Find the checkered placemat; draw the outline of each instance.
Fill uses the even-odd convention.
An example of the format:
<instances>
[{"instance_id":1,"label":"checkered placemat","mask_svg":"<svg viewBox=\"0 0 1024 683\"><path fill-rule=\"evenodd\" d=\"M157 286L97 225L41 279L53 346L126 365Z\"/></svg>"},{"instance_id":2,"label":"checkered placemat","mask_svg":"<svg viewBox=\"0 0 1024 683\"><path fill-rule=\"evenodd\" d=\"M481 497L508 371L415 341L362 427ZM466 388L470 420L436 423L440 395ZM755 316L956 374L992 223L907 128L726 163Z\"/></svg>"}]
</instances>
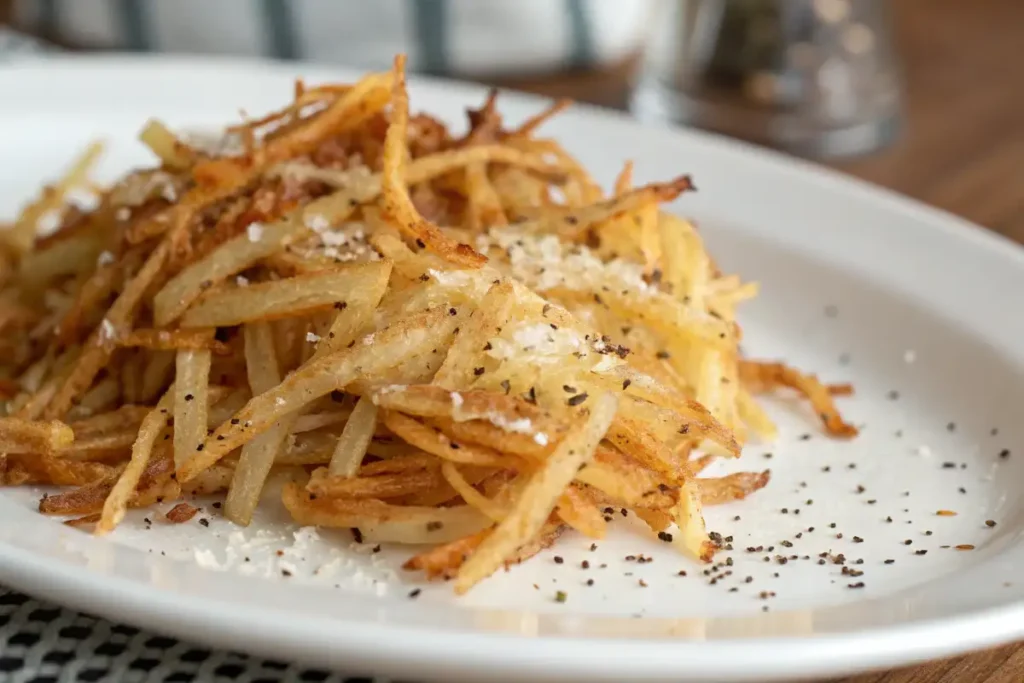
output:
<instances>
[{"instance_id":1,"label":"checkered placemat","mask_svg":"<svg viewBox=\"0 0 1024 683\"><path fill-rule=\"evenodd\" d=\"M382 679L348 678L340 674L302 668L296 665L264 660L226 651L213 651L173 639L72 611L0 587L0 681L14 683L69 683L106 681L120 683L221 683L288 683L297 682L362 683L383 683Z\"/></svg>"}]
</instances>

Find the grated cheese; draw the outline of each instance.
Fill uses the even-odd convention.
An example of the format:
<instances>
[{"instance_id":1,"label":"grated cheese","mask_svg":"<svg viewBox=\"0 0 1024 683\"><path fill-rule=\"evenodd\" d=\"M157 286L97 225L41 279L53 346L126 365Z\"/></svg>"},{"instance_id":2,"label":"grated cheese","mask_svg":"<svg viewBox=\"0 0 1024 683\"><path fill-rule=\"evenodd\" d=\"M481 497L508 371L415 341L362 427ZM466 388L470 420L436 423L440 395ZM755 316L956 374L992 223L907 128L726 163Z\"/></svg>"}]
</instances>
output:
<instances>
[{"instance_id":1,"label":"grated cheese","mask_svg":"<svg viewBox=\"0 0 1024 683\"><path fill-rule=\"evenodd\" d=\"M559 363L567 356L573 354L583 354L579 357L586 357L587 345L585 339L575 330L565 328L553 329L550 325L543 323L528 323L513 328L510 339L503 337L497 337L490 340L491 348L485 353L496 360L505 360L521 358L521 353L530 354L531 362L547 364Z\"/></svg>"},{"instance_id":2,"label":"grated cheese","mask_svg":"<svg viewBox=\"0 0 1024 683\"><path fill-rule=\"evenodd\" d=\"M477 247L483 250L496 245L507 253L512 275L533 289L542 292L563 286L576 290L590 290L599 291L604 287L616 291L630 291L649 296L657 291L644 280L643 267L639 264L619 259L605 262L584 246L563 244L556 235L535 235L513 228L499 228L477 238Z\"/></svg>"}]
</instances>

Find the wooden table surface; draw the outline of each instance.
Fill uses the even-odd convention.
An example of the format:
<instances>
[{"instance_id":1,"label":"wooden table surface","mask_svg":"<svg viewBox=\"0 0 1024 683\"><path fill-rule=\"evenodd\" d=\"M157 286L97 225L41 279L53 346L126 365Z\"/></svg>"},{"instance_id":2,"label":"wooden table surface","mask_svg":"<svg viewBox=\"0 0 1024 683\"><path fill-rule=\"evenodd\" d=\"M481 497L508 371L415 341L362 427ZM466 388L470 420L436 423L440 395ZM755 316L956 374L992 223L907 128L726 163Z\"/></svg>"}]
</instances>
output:
<instances>
[{"instance_id":1,"label":"wooden table surface","mask_svg":"<svg viewBox=\"0 0 1024 683\"><path fill-rule=\"evenodd\" d=\"M1024 74L1024 0L893 0L891 4L895 44L905 70L905 128L899 140L883 151L860 158L828 164L836 168L946 210L1024 243ZM826 683L1017 683L1024 681L1024 643L943 661L939 661L904 669L832 680ZM575 78L506 81L502 84L550 95L564 94L603 105L623 106L627 72L633 63L626 63L600 76L584 74Z\"/></svg>"},{"instance_id":2,"label":"wooden table surface","mask_svg":"<svg viewBox=\"0 0 1024 683\"><path fill-rule=\"evenodd\" d=\"M1019 0L898 0L894 2L895 42L904 64L906 88L906 128L902 138L886 151L861 159L835 165L843 170L967 218L1019 242L1024 242L1024 78L1020 71L1024 53L1024 3Z\"/></svg>"}]
</instances>

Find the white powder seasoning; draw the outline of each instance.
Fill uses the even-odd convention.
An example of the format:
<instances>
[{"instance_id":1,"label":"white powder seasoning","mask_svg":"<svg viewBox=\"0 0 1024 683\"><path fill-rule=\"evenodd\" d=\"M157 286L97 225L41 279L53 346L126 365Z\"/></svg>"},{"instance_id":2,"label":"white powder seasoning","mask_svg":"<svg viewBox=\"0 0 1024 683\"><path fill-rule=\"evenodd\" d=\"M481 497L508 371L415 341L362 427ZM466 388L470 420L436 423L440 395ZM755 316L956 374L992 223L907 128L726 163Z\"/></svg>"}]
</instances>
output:
<instances>
[{"instance_id":1,"label":"white powder seasoning","mask_svg":"<svg viewBox=\"0 0 1024 683\"><path fill-rule=\"evenodd\" d=\"M259 223L250 223L246 229L247 237L250 242L258 242L261 238L263 234L263 226Z\"/></svg>"}]
</instances>

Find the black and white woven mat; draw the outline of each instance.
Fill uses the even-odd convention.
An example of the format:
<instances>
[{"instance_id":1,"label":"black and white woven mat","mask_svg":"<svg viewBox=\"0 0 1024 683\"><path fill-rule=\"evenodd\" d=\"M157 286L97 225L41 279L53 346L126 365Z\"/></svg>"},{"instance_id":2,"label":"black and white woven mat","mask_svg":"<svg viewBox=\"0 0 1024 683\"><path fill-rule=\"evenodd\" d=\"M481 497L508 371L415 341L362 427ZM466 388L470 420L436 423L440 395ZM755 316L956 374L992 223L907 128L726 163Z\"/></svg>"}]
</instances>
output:
<instances>
[{"instance_id":1,"label":"black and white woven mat","mask_svg":"<svg viewBox=\"0 0 1024 683\"><path fill-rule=\"evenodd\" d=\"M226 651L215 651L76 612L0 587L0 681L14 683L67 683L90 682L143 683L288 683L311 682L346 683L382 683L382 679L348 678L340 674L303 668L285 663L264 660Z\"/></svg>"}]
</instances>

